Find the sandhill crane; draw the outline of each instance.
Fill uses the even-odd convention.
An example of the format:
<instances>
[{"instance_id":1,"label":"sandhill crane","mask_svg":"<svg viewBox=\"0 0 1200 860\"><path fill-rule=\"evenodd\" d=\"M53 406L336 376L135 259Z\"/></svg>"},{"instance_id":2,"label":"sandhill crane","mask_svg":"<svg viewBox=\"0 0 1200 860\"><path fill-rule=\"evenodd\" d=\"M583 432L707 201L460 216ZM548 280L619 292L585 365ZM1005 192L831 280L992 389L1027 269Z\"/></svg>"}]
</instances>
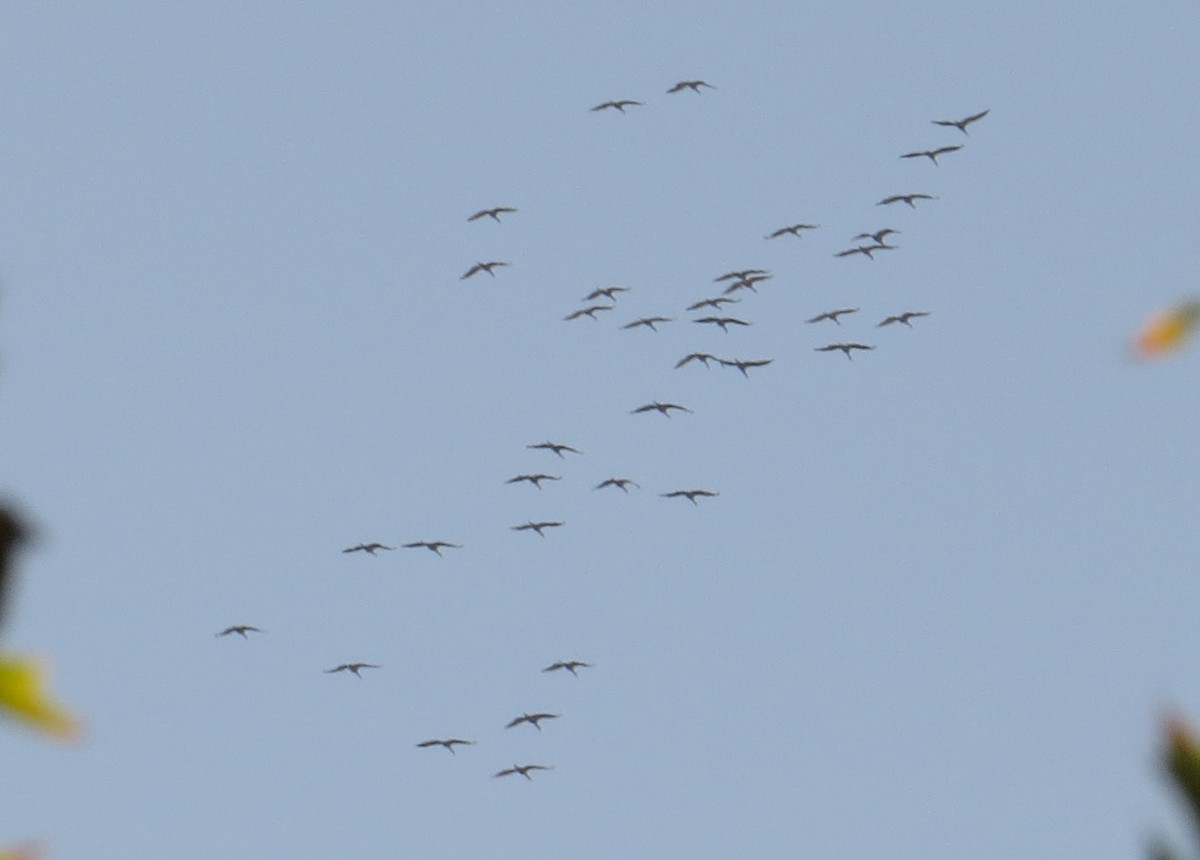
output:
<instances>
[{"instance_id":1,"label":"sandhill crane","mask_svg":"<svg viewBox=\"0 0 1200 860\"><path fill-rule=\"evenodd\" d=\"M814 348L814 351L819 351L828 352L842 350L848 359L852 358L851 353L854 350L872 350L876 348L872 345L866 345L858 343L835 343L820 347Z\"/></svg>"},{"instance_id":2,"label":"sandhill crane","mask_svg":"<svg viewBox=\"0 0 1200 860\"><path fill-rule=\"evenodd\" d=\"M712 89L718 89L716 87L702 80L690 80L686 81L681 81L677 83L666 92L669 94L678 93L685 89L689 89L699 94L701 87Z\"/></svg>"},{"instance_id":3,"label":"sandhill crane","mask_svg":"<svg viewBox=\"0 0 1200 860\"><path fill-rule=\"evenodd\" d=\"M571 321L583 317L585 315L596 321L595 313L612 310L614 305L593 305L576 311L562 318L566 321Z\"/></svg>"},{"instance_id":4,"label":"sandhill crane","mask_svg":"<svg viewBox=\"0 0 1200 860\"><path fill-rule=\"evenodd\" d=\"M360 671L367 668L381 668L380 665L360 662L348 663L340 664L335 668L324 670L325 673L336 673L346 671L353 673L357 677L361 678Z\"/></svg>"},{"instance_id":5,"label":"sandhill crane","mask_svg":"<svg viewBox=\"0 0 1200 860\"><path fill-rule=\"evenodd\" d=\"M772 363L773 359L753 360L725 359L718 359L719 363L723 366L735 367L748 379L748 369L754 367L762 367Z\"/></svg>"},{"instance_id":6,"label":"sandhill crane","mask_svg":"<svg viewBox=\"0 0 1200 860\"><path fill-rule=\"evenodd\" d=\"M507 480L505 483L512 484L523 482L527 482L535 486L540 490L542 481L550 480L557 481L561 480L561 476L555 476L542 473L534 474L521 474Z\"/></svg>"},{"instance_id":7,"label":"sandhill crane","mask_svg":"<svg viewBox=\"0 0 1200 860\"><path fill-rule=\"evenodd\" d=\"M395 547L389 546L376 542L370 543L361 543L357 545L343 549L341 553L351 553L361 551L365 552L371 555L375 555L377 551L381 550L390 551L395 549Z\"/></svg>"},{"instance_id":8,"label":"sandhill crane","mask_svg":"<svg viewBox=\"0 0 1200 860\"><path fill-rule=\"evenodd\" d=\"M454 738L448 739L431 739L415 744L419 748L430 748L436 746L441 746L455 754L454 745L474 745L477 741Z\"/></svg>"},{"instance_id":9,"label":"sandhill crane","mask_svg":"<svg viewBox=\"0 0 1200 860\"><path fill-rule=\"evenodd\" d=\"M897 323L901 323L911 328L912 327L910 319L927 316L932 312L925 312L907 311L903 313L885 318L882 322L878 323L877 327L882 327Z\"/></svg>"},{"instance_id":10,"label":"sandhill crane","mask_svg":"<svg viewBox=\"0 0 1200 860\"><path fill-rule=\"evenodd\" d=\"M714 278L714 282L719 282L733 279L742 280L753 275L768 274L767 270L755 269L746 269L748 270L731 271Z\"/></svg>"},{"instance_id":11,"label":"sandhill crane","mask_svg":"<svg viewBox=\"0 0 1200 860\"><path fill-rule=\"evenodd\" d=\"M532 714L525 713L511 720L506 726L506 728L512 728L523 723L531 723L536 729L541 730L540 723L543 720L558 718L561 715L545 712L541 712Z\"/></svg>"},{"instance_id":12,"label":"sandhill crane","mask_svg":"<svg viewBox=\"0 0 1200 860\"><path fill-rule=\"evenodd\" d=\"M677 404L654 401L635 408L630 414L638 414L656 411L669 418L671 409L691 413L691 409Z\"/></svg>"},{"instance_id":13,"label":"sandhill crane","mask_svg":"<svg viewBox=\"0 0 1200 860\"><path fill-rule=\"evenodd\" d=\"M833 256L844 258L856 254L861 254L872 260L874 252L881 250L888 250L895 249L896 246L881 243L869 246L865 245L854 247L837 253Z\"/></svg>"},{"instance_id":14,"label":"sandhill crane","mask_svg":"<svg viewBox=\"0 0 1200 860\"><path fill-rule=\"evenodd\" d=\"M403 548L425 548L430 550L441 557L443 548L462 548L460 545L438 540L439 541L419 541L403 544Z\"/></svg>"},{"instance_id":15,"label":"sandhill crane","mask_svg":"<svg viewBox=\"0 0 1200 860\"><path fill-rule=\"evenodd\" d=\"M728 325L749 326L751 323L738 318L710 316L694 320L695 323L708 324L713 324L719 326L724 332L728 333Z\"/></svg>"},{"instance_id":16,"label":"sandhill crane","mask_svg":"<svg viewBox=\"0 0 1200 860\"><path fill-rule=\"evenodd\" d=\"M808 323L818 323L825 320L830 320L840 326L840 321L838 318L842 315L858 312L860 308L844 308L822 313L805 321Z\"/></svg>"},{"instance_id":17,"label":"sandhill crane","mask_svg":"<svg viewBox=\"0 0 1200 860\"><path fill-rule=\"evenodd\" d=\"M526 445L526 447L532 447L532 449L544 449L547 451L552 451L564 459L563 455L563 451L569 451L572 453L583 453L583 452L568 445L563 445L556 442L558 441L542 441L535 445Z\"/></svg>"},{"instance_id":18,"label":"sandhill crane","mask_svg":"<svg viewBox=\"0 0 1200 860\"><path fill-rule=\"evenodd\" d=\"M593 291L584 298L584 301L591 301L601 297L607 298L610 301L616 303L616 293L629 291L630 287L618 286L612 286L610 287L600 288Z\"/></svg>"},{"instance_id":19,"label":"sandhill crane","mask_svg":"<svg viewBox=\"0 0 1200 860\"><path fill-rule=\"evenodd\" d=\"M493 777L502 777L514 774L520 774L532 782L532 777L529 776L529 772L535 770L554 770L553 766L546 766L535 764L518 765L514 764L511 768L502 769L493 775Z\"/></svg>"},{"instance_id":20,"label":"sandhill crane","mask_svg":"<svg viewBox=\"0 0 1200 860\"><path fill-rule=\"evenodd\" d=\"M560 521L543 521L535 522L531 521L524 524L510 527L511 530L520 531L526 531L531 530L537 532L541 537L545 538L544 529L556 527L561 527L565 524Z\"/></svg>"},{"instance_id":21,"label":"sandhill crane","mask_svg":"<svg viewBox=\"0 0 1200 860\"><path fill-rule=\"evenodd\" d=\"M898 234L902 232L891 228L883 228L873 233L861 233L853 237L853 240L864 239L871 239L877 244L885 244L884 240L886 236L893 234Z\"/></svg>"},{"instance_id":22,"label":"sandhill crane","mask_svg":"<svg viewBox=\"0 0 1200 860\"><path fill-rule=\"evenodd\" d=\"M715 356L710 354L697 352L686 355L675 364L676 370L694 360L702 362L705 367L709 367L709 360L721 361Z\"/></svg>"},{"instance_id":23,"label":"sandhill crane","mask_svg":"<svg viewBox=\"0 0 1200 860\"><path fill-rule=\"evenodd\" d=\"M694 504L698 506L697 497L714 497L719 496L719 492L700 489L693 489L691 490L679 490L660 494L661 497L670 498L686 498Z\"/></svg>"},{"instance_id":24,"label":"sandhill crane","mask_svg":"<svg viewBox=\"0 0 1200 860\"><path fill-rule=\"evenodd\" d=\"M474 221L488 217L500 223L499 215L503 213L514 213L518 211L516 208L508 207L498 207L494 208L481 210L468 217L467 221Z\"/></svg>"},{"instance_id":25,"label":"sandhill crane","mask_svg":"<svg viewBox=\"0 0 1200 860\"><path fill-rule=\"evenodd\" d=\"M594 112L609 109L615 109L623 114L627 106L642 106L643 102L627 99L621 100L612 100L604 102L589 109Z\"/></svg>"},{"instance_id":26,"label":"sandhill crane","mask_svg":"<svg viewBox=\"0 0 1200 860\"><path fill-rule=\"evenodd\" d=\"M733 282L723 290L723 294L727 295L742 289L748 289L756 293L756 284L772 278L772 274L760 274L756 275L751 275Z\"/></svg>"},{"instance_id":27,"label":"sandhill crane","mask_svg":"<svg viewBox=\"0 0 1200 860\"><path fill-rule=\"evenodd\" d=\"M939 199L935 196L921 193L912 193L914 194L895 195L885 198L875 205L889 205L898 202L906 202L910 207L915 208L915 200L932 200Z\"/></svg>"},{"instance_id":28,"label":"sandhill crane","mask_svg":"<svg viewBox=\"0 0 1200 860\"><path fill-rule=\"evenodd\" d=\"M565 669L573 675L577 677L577 668L591 668L593 664L576 660L569 660L567 661L558 661L548 666L541 670L543 672L551 672Z\"/></svg>"},{"instance_id":29,"label":"sandhill crane","mask_svg":"<svg viewBox=\"0 0 1200 860\"><path fill-rule=\"evenodd\" d=\"M664 323L673 321L673 319L660 316L644 317L622 326L622 330L631 329L642 326L647 327L653 331L657 331L656 324Z\"/></svg>"},{"instance_id":30,"label":"sandhill crane","mask_svg":"<svg viewBox=\"0 0 1200 860\"><path fill-rule=\"evenodd\" d=\"M787 234L790 234L798 238L802 237L801 231L808 230L817 229L820 225L812 224L800 223L780 228L767 235L765 239L772 239L780 237Z\"/></svg>"},{"instance_id":31,"label":"sandhill crane","mask_svg":"<svg viewBox=\"0 0 1200 860\"><path fill-rule=\"evenodd\" d=\"M617 487L628 494L628 486L631 485L640 489L640 485L628 478L610 478L603 481L594 487L594 490L599 490L610 486Z\"/></svg>"},{"instance_id":32,"label":"sandhill crane","mask_svg":"<svg viewBox=\"0 0 1200 860\"><path fill-rule=\"evenodd\" d=\"M720 296L699 301L687 307L687 311L693 311L708 307L718 310L721 305L729 303L740 303L740 299L724 296Z\"/></svg>"},{"instance_id":33,"label":"sandhill crane","mask_svg":"<svg viewBox=\"0 0 1200 860\"><path fill-rule=\"evenodd\" d=\"M527 445L526 449L544 449L552 451L561 458L564 458L563 451L579 454L584 453L568 445L547 441L542 443Z\"/></svg>"},{"instance_id":34,"label":"sandhill crane","mask_svg":"<svg viewBox=\"0 0 1200 860\"><path fill-rule=\"evenodd\" d=\"M937 160L938 156L959 150L964 147L961 145L950 145L931 150L915 151L903 154L898 157L903 158L912 158L927 157L936 165L940 164Z\"/></svg>"},{"instance_id":35,"label":"sandhill crane","mask_svg":"<svg viewBox=\"0 0 1200 860\"><path fill-rule=\"evenodd\" d=\"M490 276L495 277L493 269L499 266L510 266L511 263L500 261L490 261L486 262L479 262L469 268L464 274L460 276L460 280L469 278L482 271L486 271Z\"/></svg>"},{"instance_id":36,"label":"sandhill crane","mask_svg":"<svg viewBox=\"0 0 1200 860\"><path fill-rule=\"evenodd\" d=\"M965 134L968 134L967 130L967 126L983 118L989 113L990 109L988 109L960 120L935 120L930 122L942 126L955 127Z\"/></svg>"},{"instance_id":37,"label":"sandhill crane","mask_svg":"<svg viewBox=\"0 0 1200 860\"><path fill-rule=\"evenodd\" d=\"M248 625L235 625L225 629L215 635L219 637L228 636L232 634L237 634L244 638L248 638L246 633L251 632L261 633L265 632L256 627Z\"/></svg>"}]
</instances>

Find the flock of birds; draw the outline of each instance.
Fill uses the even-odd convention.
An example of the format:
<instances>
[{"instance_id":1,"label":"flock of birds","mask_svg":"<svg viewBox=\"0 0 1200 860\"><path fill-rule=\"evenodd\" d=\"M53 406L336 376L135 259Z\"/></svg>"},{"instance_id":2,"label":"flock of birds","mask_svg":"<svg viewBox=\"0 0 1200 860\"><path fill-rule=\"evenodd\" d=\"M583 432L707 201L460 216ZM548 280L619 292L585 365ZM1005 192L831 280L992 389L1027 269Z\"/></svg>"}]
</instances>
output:
<instances>
[{"instance_id":1,"label":"flock of birds","mask_svg":"<svg viewBox=\"0 0 1200 860\"><path fill-rule=\"evenodd\" d=\"M758 286L774 278L772 272L758 267L727 271L713 278L721 293L689 303L684 313L708 313L692 318L693 323L721 329L725 334L753 326L752 321L728 314L727 306L742 303L741 292L757 294ZM865 257L874 260L876 254L899 247L887 241L902 232L891 226L860 232L851 238L851 246L835 253L836 258ZM626 286L607 286L593 290L583 298L584 305L562 317L571 323L586 317L594 321L601 315L616 310L621 296L632 289ZM342 553L374 556L399 549L427 549L442 558L443 550L461 550L461 544L440 540L417 540L395 546L376 541L362 542L343 548ZM734 368L748 379L750 370L772 365L774 358L748 359L721 357L709 352L696 351L686 354L673 365L677 369L693 364ZM692 414L693 409L678 403L655 400L632 408L631 415L658 413L669 420L674 413ZM940 167L939 159L963 149L963 143L901 153L899 159L926 159ZM500 224L520 211L511 205L480 209L467 217L468 222L489 221ZM841 328L844 318L861 312L859 307L845 307L822 311L804 321L810 326L829 322ZM561 718L559 713L540 711L517 714L504 726L508 730L527 723L540 732L543 722ZM643 316L618 326L622 330L644 329L655 332L677 320L670 315ZM542 491L543 483L561 481L563 477L537 470L511 476L505 483L514 485L526 483ZM658 493L663 498L689 500L692 504L721 495L713 489L683 488ZM856 341L836 341L813 348L819 352L841 352L850 360L854 352L875 350L875 345ZM459 278L464 281L485 273L495 279L498 270L513 265L500 259L474 262ZM493 777L521 776L532 782L532 772L554 770L552 765L525 762L495 771ZM912 329L914 320L931 315L927 310L908 310L885 317L874 325L877 329L901 324ZM821 228L819 224L802 222L779 227L765 236L768 241L791 235L798 239ZM514 532L533 532L545 539L547 531L564 527L564 520L531 520L510 526ZM476 745L476 740L458 737L437 737L415 743L421 749L440 747L455 755L455 747ZM900 202L915 210L919 201L935 201L938 197L923 192L886 196L875 205L890 206ZM567 443L547 441L526 445L527 449L548 451L563 460L567 454L579 455L583 452ZM954 129L968 136L968 127L987 116L986 110L958 119L932 120L933 124ZM591 663L576 659L555 661L541 670L546 673L567 672L576 677L580 669L593 668ZM324 670L326 674L350 673L362 679L361 671L380 669L380 663L345 662ZM592 107L590 111L625 113L627 108L644 106L644 102L631 99L608 100ZM618 489L625 493L642 486L631 478L613 476L600 481L593 490ZM703 80L683 80L666 90L670 95L688 90L698 94L718 88ZM260 628L240 623L226 628L215 635L225 637L264 633Z\"/></svg>"}]
</instances>

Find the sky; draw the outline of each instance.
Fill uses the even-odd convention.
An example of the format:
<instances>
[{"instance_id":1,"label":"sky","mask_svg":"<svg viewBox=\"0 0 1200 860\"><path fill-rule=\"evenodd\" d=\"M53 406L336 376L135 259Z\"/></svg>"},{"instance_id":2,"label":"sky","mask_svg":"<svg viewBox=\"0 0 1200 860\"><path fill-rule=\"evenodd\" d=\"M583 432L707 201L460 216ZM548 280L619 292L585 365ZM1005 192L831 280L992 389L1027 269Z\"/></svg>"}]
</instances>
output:
<instances>
[{"instance_id":1,"label":"sky","mask_svg":"<svg viewBox=\"0 0 1200 860\"><path fill-rule=\"evenodd\" d=\"M0 492L36 525L2 644L53 659L55 693L87 721L84 743L57 746L12 724L0 725L0 846L36 839L53 860L140 857L828 857L1142 857L1153 835L1195 848L1157 761L1164 713L1200 714L1196 349L1150 365L1130 361L1128 341L1146 315L1197 291L1192 255L1197 227L1196 4L891 3L217 3L203 5L45 3L8 8L0 35ZM752 267L773 274L721 310L753 324L724 333L685 308L722 291L719 274ZM837 258L857 234L887 227L894 250ZM619 285L614 310L567 322L593 289ZM772 363L751 370L675 363L691 352ZM452 753L415 744L449 736L477 741ZM507 722L534 710L560 714L537 729ZM653 400L684 405L692 412L630 414ZM932 123L990 111L965 133ZM565 523L540 537L511 527L539 519ZM620 326L652 314L672 318L656 332ZM541 669L568 658L592 663L576 676ZM875 346L852 357L817 349L840 341ZM935 163L901 153L962 143ZM356 660L380 665L359 677L325 670ZM562 478L538 488L507 479L538 471ZM437 554L400 545L427 539L461 544ZM821 225L799 237L763 238L796 222ZM374 540L399 548L371 556L342 549ZM936 196L911 207L876 202L910 192ZM684 488L720 493L693 503L661 495ZM554 769L496 779L497 771L531 762ZM526 446L550 440L580 449L562 457ZM642 101L622 113L589 109L612 98ZM214 635L235 623L262 628L246 639ZM496 205L517 208L499 221L466 217ZM837 323L805 321L837 308L860 308ZM469 266L492 259L511 264L463 280ZM930 312L906 325L877 323L904 310ZM667 94L691 78L716 88ZM592 489L612 476L641 487Z\"/></svg>"}]
</instances>

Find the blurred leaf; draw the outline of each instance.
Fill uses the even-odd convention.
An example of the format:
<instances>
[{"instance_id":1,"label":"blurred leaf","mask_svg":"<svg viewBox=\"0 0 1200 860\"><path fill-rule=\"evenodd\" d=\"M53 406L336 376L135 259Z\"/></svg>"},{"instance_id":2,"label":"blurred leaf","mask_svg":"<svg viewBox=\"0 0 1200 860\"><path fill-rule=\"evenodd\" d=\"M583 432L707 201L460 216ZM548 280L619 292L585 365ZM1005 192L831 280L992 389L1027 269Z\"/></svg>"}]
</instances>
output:
<instances>
[{"instance_id":1,"label":"blurred leaf","mask_svg":"<svg viewBox=\"0 0 1200 860\"><path fill-rule=\"evenodd\" d=\"M1188 339L1200 321L1200 299L1191 299L1183 302L1151 316L1134 337L1132 347L1135 357L1141 359L1152 359L1162 357L1180 348Z\"/></svg>"},{"instance_id":2,"label":"blurred leaf","mask_svg":"<svg viewBox=\"0 0 1200 860\"><path fill-rule=\"evenodd\" d=\"M1193 824L1197 826L1197 833L1200 834L1200 747L1191 728L1181 717L1169 717L1165 722L1164 727L1167 743L1164 758L1165 765L1183 795L1192 814Z\"/></svg>"},{"instance_id":3,"label":"blurred leaf","mask_svg":"<svg viewBox=\"0 0 1200 860\"><path fill-rule=\"evenodd\" d=\"M80 727L77 719L51 699L46 692L47 672L43 664L35 658L10 655L0 653L0 709L17 719L60 740L74 740L80 736Z\"/></svg>"},{"instance_id":4,"label":"blurred leaf","mask_svg":"<svg viewBox=\"0 0 1200 860\"><path fill-rule=\"evenodd\" d=\"M6 604L6 597L12 581L12 558L14 551L26 537L26 530L17 517L8 509L0 508L0 628L4 623Z\"/></svg>"}]
</instances>

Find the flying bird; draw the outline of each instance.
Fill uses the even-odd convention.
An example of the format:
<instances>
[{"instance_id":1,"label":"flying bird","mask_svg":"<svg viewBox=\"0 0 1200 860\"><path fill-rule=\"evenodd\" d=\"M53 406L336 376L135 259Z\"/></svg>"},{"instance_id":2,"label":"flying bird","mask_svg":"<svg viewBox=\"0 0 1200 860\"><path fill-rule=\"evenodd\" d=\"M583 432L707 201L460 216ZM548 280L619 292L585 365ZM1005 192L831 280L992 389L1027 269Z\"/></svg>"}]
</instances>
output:
<instances>
[{"instance_id":1,"label":"flying bird","mask_svg":"<svg viewBox=\"0 0 1200 860\"><path fill-rule=\"evenodd\" d=\"M493 269L499 266L510 266L511 263L500 261L477 262L461 276L459 280L467 279L475 275L481 271L485 271L490 275L495 277Z\"/></svg>"},{"instance_id":2,"label":"flying bird","mask_svg":"<svg viewBox=\"0 0 1200 860\"><path fill-rule=\"evenodd\" d=\"M719 282L732 279L743 280L753 275L768 274L767 270L755 269L748 269L739 271L731 271L714 278L714 282Z\"/></svg>"},{"instance_id":3,"label":"flying bird","mask_svg":"<svg viewBox=\"0 0 1200 860\"><path fill-rule=\"evenodd\" d=\"M436 746L441 746L455 754L454 745L474 745L477 741L454 738L448 739L431 739L415 744L419 748L430 748Z\"/></svg>"},{"instance_id":4,"label":"flying bird","mask_svg":"<svg viewBox=\"0 0 1200 860\"><path fill-rule=\"evenodd\" d=\"M700 489L693 489L691 490L679 490L660 494L661 497L670 498L677 498L682 497L686 498L694 504L698 506L697 497L714 497L719 496L718 492Z\"/></svg>"},{"instance_id":5,"label":"flying bird","mask_svg":"<svg viewBox=\"0 0 1200 860\"><path fill-rule=\"evenodd\" d=\"M895 195L885 198L875 205L889 205L901 201L906 203L911 207L916 209L914 200L934 200L939 198L927 194L917 193L912 194Z\"/></svg>"},{"instance_id":6,"label":"flying bird","mask_svg":"<svg viewBox=\"0 0 1200 860\"><path fill-rule=\"evenodd\" d=\"M772 239L780 237L787 234L790 234L798 238L802 237L801 230L808 230L817 229L820 225L800 223L780 228L771 233L764 238L768 239Z\"/></svg>"},{"instance_id":7,"label":"flying bird","mask_svg":"<svg viewBox=\"0 0 1200 860\"><path fill-rule=\"evenodd\" d=\"M616 303L616 293L629 291L630 287L618 286L612 286L610 287L600 288L593 291L583 299L586 301L591 301L601 297L605 297L610 301Z\"/></svg>"},{"instance_id":8,"label":"flying bird","mask_svg":"<svg viewBox=\"0 0 1200 860\"><path fill-rule=\"evenodd\" d=\"M618 487L627 494L628 492L628 486L631 485L640 489L640 485L628 478L609 478L594 487L594 490L598 490L613 486Z\"/></svg>"},{"instance_id":9,"label":"flying bird","mask_svg":"<svg viewBox=\"0 0 1200 860\"><path fill-rule=\"evenodd\" d=\"M699 301L687 307L687 311L692 311L699 310L705 307L711 307L718 310L722 304L731 303L740 303L740 299L721 296L720 297L710 298Z\"/></svg>"},{"instance_id":10,"label":"flying bird","mask_svg":"<svg viewBox=\"0 0 1200 860\"><path fill-rule=\"evenodd\" d=\"M561 458L565 459L563 453L564 451L582 455L582 452L568 445L547 441L542 443L527 445L526 449L544 449L552 451Z\"/></svg>"},{"instance_id":11,"label":"flying bird","mask_svg":"<svg viewBox=\"0 0 1200 860\"><path fill-rule=\"evenodd\" d=\"M669 411L673 409L690 413L693 411L686 407L671 403L665 403L656 401L641 406L631 411L631 414L637 414L657 411L670 419Z\"/></svg>"},{"instance_id":12,"label":"flying bird","mask_svg":"<svg viewBox=\"0 0 1200 860\"><path fill-rule=\"evenodd\" d=\"M503 213L514 213L518 211L516 208L508 207L497 207L495 208L481 210L468 217L467 221L475 221L485 217L489 217L495 221L500 222L499 215Z\"/></svg>"},{"instance_id":13,"label":"flying bird","mask_svg":"<svg viewBox=\"0 0 1200 860\"><path fill-rule=\"evenodd\" d=\"M861 254L872 260L874 252L881 250L888 250L895 249L896 246L881 243L869 246L865 245L854 247L837 253L833 256L842 258L857 254Z\"/></svg>"},{"instance_id":14,"label":"flying bird","mask_svg":"<svg viewBox=\"0 0 1200 860\"><path fill-rule=\"evenodd\" d=\"M627 106L642 106L644 103L634 100L624 99L622 100L612 100L604 102L589 109L594 112L609 109L615 109L623 114Z\"/></svg>"},{"instance_id":15,"label":"flying bird","mask_svg":"<svg viewBox=\"0 0 1200 860\"><path fill-rule=\"evenodd\" d=\"M556 476L540 473L534 474L521 474L507 480L505 483L512 484L523 482L527 482L535 486L540 490L542 481L550 480L557 481L561 480L561 476Z\"/></svg>"},{"instance_id":16,"label":"flying bird","mask_svg":"<svg viewBox=\"0 0 1200 860\"><path fill-rule=\"evenodd\" d=\"M699 94L701 87L713 89L717 89L716 87L702 80L692 80L688 81L681 81L677 83L666 92L669 94L680 92L685 89L689 89Z\"/></svg>"},{"instance_id":17,"label":"flying bird","mask_svg":"<svg viewBox=\"0 0 1200 860\"><path fill-rule=\"evenodd\" d=\"M737 280L732 283L723 290L723 294L727 295L742 289L749 289L753 292L757 292L755 284L772 278L772 274L761 274L757 275L751 275Z\"/></svg>"},{"instance_id":18,"label":"flying bird","mask_svg":"<svg viewBox=\"0 0 1200 860\"><path fill-rule=\"evenodd\" d=\"M877 327L882 327L897 323L901 323L912 328L910 320L913 318L928 316L932 312L922 312L908 311L897 315L889 316L877 325Z\"/></svg>"},{"instance_id":19,"label":"flying bird","mask_svg":"<svg viewBox=\"0 0 1200 860\"><path fill-rule=\"evenodd\" d=\"M858 343L835 343L820 347L814 348L814 351L822 351L826 352L842 350L848 359L852 358L851 353L854 350L872 350L876 348L872 345L866 345Z\"/></svg>"},{"instance_id":20,"label":"flying bird","mask_svg":"<svg viewBox=\"0 0 1200 860\"><path fill-rule=\"evenodd\" d=\"M576 660L569 660L567 661L558 661L548 666L541 670L543 672L550 672L565 669L573 675L577 677L577 668L591 668L593 664Z\"/></svg>"},{"instance_id":21,"label":"flying bird","mask_svg":"<svg viewBox=\"0 0 1200 860\"><path fill-rule=\"evenodd\" d=\"M460 545L438 540L440 541L419 541L403 544L403 548L425 548L430 550L441 557L441 550L444 548L462 548Z\"/></svg>"},{"instance_id":22,"label":"flying bird","mask_svg":"<svg viewBox=\"0 0 1200 860\"><path fill-rule=\"evenodd\" d=\"M647 327L654 331L657 331L656 324L664 323L672 321L672 319L660 316L644 317L622 326L621 329L632 329L641 326Z\"/></svg>"},{"instance_id":23,"label":"flying bird","mask_svg":"<svg viewBox=\"0 0 1200 860\"><path fill-rule=\"evenodd\" d=\"M563 526L565 523L558 521L547 521L533 522L531 521L521 525L509 527L511 530L520 531L526 531L531 530L537 532L541 537L545 538L544 529Z\"/></svg>"},{"instance_id":24,"label":"flying bird","mask_svg":"<svg viewBox=\"0 0 1200 860\"><path fill-rule=\"evenodd\" d=\"M596 321L595 313L603 311L608 311L613 309L613 305L593 305L586 308L575 311L563 318L566 321L572 321L586 315Z\"/></svg>"},{"instance_id":25,"label":"flying bird","mask_svg":"<svg viewBox=\"0 0 1200 860\"><path fill-rule=\"evenodd\" d=\"M368 554L375 555L377 551L382 550L390 551L395 549L395 547L389 546L376 542L367 544L361 543L357 545L343 549L341 553L351 553L359 551L367 552Z\"/></svg>"},{"instance_id":26,"label":"flying bird","mask_svg":"<svg viewBox=\"0 0 1200 860\"><path fill-rule=\"evenodd\" d=\"M532 777L529 776L529 772L535 770L553 770L553 766L546 766L535 764L518 765L514 764L511 768L502 769L493 775L495 777L502 777L514 774L520 774L532 782Z\"/></svg>"},{"instance_id":27,"label":"flying bird","mask_svg":"<svg viewBox=\"0 0 1200 860\"><path fill-rule=\"evenodd\" d=\"M723 366L737 367L744 377L748 378L748 369L754 367L762 367L772 363L773 359L753 360L742 360L734 359L730 360L724 359L718 359L719 363Z\"/></svg>"},{"instance_id":28,"label":"flying bird","mask_svg":"<svg viewBox=\"0 0 1200 860\"><path fill-rule=\"evenodd\" d=\"M727 334L729 325L749 326L751 323L738 318L709 316L694 320L695 323L710 324L718 325Z\"/></svg>"},{"instance_id":29,"label":"flying bird","mask_svg":"<svg viewBox=\"0 0 1200 860\"><path fill-rule=\"evenodd\" d=\"M709 360L721 361L718 357L705 353L691 353L681 358L675 365L676 370L694 360L702 362L705 367L709 367Z\"/></svg>"},{"instance_id":30,"label":"flying bird","mask_svg":"<svg viewBox=\"0 0 1200 860\"><path fill-rule=\"evenodd\" d=\"M367 668L381 668L379 665L360 662L350 663L341 664L332 669L324 670L325 673L336 673L346 671L352 672L355 676L361 678L360 671Z\"/></svg>"},{"instance_id":31,"label":"flying bird","mask_svg":"<svg viewBox=\"0 0 1200 860\"><path fill-rule=\"evenodd\" d=\"M251 632L262 633L265 632L256 627L248 625L237 625L231 626L214 635L220 637L228 636L232 634L237 634L244 638L248 638L246 633Z\"/></svg>"},{"instance_id":32,"label":"flying bird","mask_svg":"<svg viewBox=\"0 0 1200 860\"><path fill-rule=\"evenodd\" d=\"M942 126L955 127L965 134L968 134L967 130L967 126L983 118L989 113L990 109L988 109L960 120L935 120L930 122Z\"/></svg>"},{"instance_id":33,"label":"flying bird","mask_svg":"<svg viewBox=\"0 0 1200 860\"><path fill-rule=\"evenodd\" d=\"M844 308L822 313L805 321L808 323L818 323L825 320L830 320L841 326L839 318L842 315L858 312L860 308Z\"/></svg>"},{"instance_id":34,"label":"flying bird","mask_svg":"<svg viewBox=\"0 0 1200 860\"><path fill-rule=\"evenodd\" d=\"M898 157L903 158L911 158L928 157L935 165L939 164L937 160L938 156L959 150L964 147L961 145L950 145L937 148L932 150L916 151L903 154Z\"/></svg>"},{"instance_id":35,"label":"flying bird","mask_svg":"<svg viewBox=\"0 0 1200 860\"><path fill-rule=\"evenodd\" d=\"M899 234L900 231L890 228L884 228L872 233L861 233L853 237L853 240L864 239L872 239L875 243L880 245L885 244L884 240L886 236L893 234Z\"/></svg>"},{"instance_id":36,"label":"flying bird","mask_svg":"<svg viewBox=\"0 0 1200 860\"><path fill-rule=\"evenodd\" d=\"M561 715L551 713L541 712L532 714L525 713L513 719L505 726L510 729L523 723L529 723L539 730L541 730L540 723L542 720L558 718Z\"/></svg>"}]
</instances>

